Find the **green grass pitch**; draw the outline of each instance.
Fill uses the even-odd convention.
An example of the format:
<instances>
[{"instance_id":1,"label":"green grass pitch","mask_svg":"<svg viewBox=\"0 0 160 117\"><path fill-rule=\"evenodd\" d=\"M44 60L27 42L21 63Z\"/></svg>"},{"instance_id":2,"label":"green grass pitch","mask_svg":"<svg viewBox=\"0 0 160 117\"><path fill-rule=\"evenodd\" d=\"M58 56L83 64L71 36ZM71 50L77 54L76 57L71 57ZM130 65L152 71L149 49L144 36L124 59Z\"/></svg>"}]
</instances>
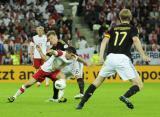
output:
<instances>
[{"instance_id":1,"label":"green grass pitch","mask_svg":"<svg viewBox=\"0 0 160 117\"><path fill-rule=\"evenodd\" d=\"M77 100L73 99L74 95L78 93L78 88L77 84L68 84L65 92L65 96L68 100L67 103L63 103L45 102L52 94L52 85L47 88L43 85L42 86L38 88L34 86L29 89L22 95L13 103L7 103L7 97L10 96L15 93L15 92L21 85L21 83L0 83L0 117L160 117L160 83L145 83L144 85L144 89L139 93L133 97L131 99L134 105L135 105L135 109L133 110L128 109L124 104L119 101L118 97L122 94L129 88L130 84L128 83L114 83L104 84L98 89L96 91L92 97L88 102L83 109L84 110L76 110L75 108L79 102L79 100ZM88 86L89 85L84 86L87 88Z\"/></svg>"}]
</instances>

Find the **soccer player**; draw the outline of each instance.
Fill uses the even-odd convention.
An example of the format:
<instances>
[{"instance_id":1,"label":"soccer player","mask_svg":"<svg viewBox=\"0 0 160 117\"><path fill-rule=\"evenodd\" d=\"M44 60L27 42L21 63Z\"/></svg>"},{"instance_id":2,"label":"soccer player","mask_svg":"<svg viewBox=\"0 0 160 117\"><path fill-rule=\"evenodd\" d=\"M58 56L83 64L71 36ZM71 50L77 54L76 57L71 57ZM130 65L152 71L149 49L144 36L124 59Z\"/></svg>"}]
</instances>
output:
<instances>
[{"instance_id":1,"label":"soccer player","mask_svg":"<svg viewBox=\"0 0 160 117\"><path fill-rule=\"evenodd\" d=\"M66 77L66 78L70 79L71 77L76 79L79 87L79 94L75 95L74 98L76 99L80 99L84 96L83 92L84 94L84 86L83 71L83 66L86 64L77 61L73 61L70 65L66 66L62 69L62 73L64 73Z\"/></svg>"},{"instance_id":2,"label":"soccer player","mask_svg":"<svg viewBox=\"0 0 160 117\"><path fill-rule=\"evenodd\" d=\"M70 74L73 75L76 77L77 81L77 82L79 86L80 93L73 97L76 99L79 99L83 97L84 90L84 86L83 71L83 64L79 62L75 61L74 64L74 68L72 68L73 64L68 67L65 68L66 71L65 70L65 74L67 73L68 75L67 71L69 72L73 72ZM47 33L47 37L49 38L53 38L52 44L52 48L50 49L55 50L62 50L64 51L68 46L64 41L60 40L58 40L57 36L53 35L55 34L55 31L50 31ZM57 101L58 97L58 89L55 88L54 81L53 84L53 91L54 93L52 98L48 100L53 101Z\"/></svg>"},{"instance_id":3,"label":"soccer player","mask_svg":"<svg viewBox=\"0 0 160 117\"><path fill-rule=\"evenodd\" d=\"M149 62L150 58L146 56L142 48L142 46L138 36L138 31L136 27L129 24L132 18L131 10L127 9L122 9L119 14L119 19L120 17L121 24L111 28L110 30L103 40L101 44L100 52L100 56L103 62L104 49L105 51L106 44L108 44L108 50L106 59L100 71L98 76L93 83L89 86L84 95L84 96L79 104L78 103L77 109L82 109L84 105L93 94L96 89L97 88L102 84L106 77L113 75L117 72L123 80L127 80L131 81L132 85L123 95L119 97L120 101L121 101L126 104L128 108L132 109L134 108L133 104L129 101L129 98L138 92L142 89L143 85L142 81L131 61L131 55L130 50L133 43L144 61Z\"/></svg>"},{"instance_id":4,"label":"soccer player","mask_svg":"<svg viewBox=\"0 0 160 117\"><path fill-rule=\"evenodd\" d=\"M77 60L79 58L75 55L76 51L75 48L71 47L70 47L65 50L67 51L59 51L61 50L57 51L53 50L54 51L50 51L50 53L52 56L45 62L44 63L40 68L33 76L33 78L32 78L27 82L19 89L18 90L14 95L15 96L12 96L8 98L9 102L12 102L19 96L23 93L24 93L26 89L30 87L37 82L42 82L46 79L44 78L47 77L51 79L53 81L57 80L58 79L62 79L64 83L65 82L65 78L64 74L59 71L67 65L71 63L72 63L73 60Z\"/></svg>"},{"instance_id":5,"label":"soccer player","mask_svg":"<svg viewBox=\"0 0 160 117\"><path fill-rule=\"evenodd\" d=\"M33 36L33 40L30 44L31 50L30 48L30 53L31 59L33 63L33 65L36 70L37 71L43 63L44 62L41 57L39 53L36 48L36 45L39 45L42 49L42 51L45 55L46 53L46 52L49 47L49 43L47 41L47 37L44 33L44 27L40 26L36 28L37 35ZM49 80L50 79L46 78L46 86L50 85L49 84ZM40 82L37 82L37 86L40 86Z\"/></svg>"}]
</instances>

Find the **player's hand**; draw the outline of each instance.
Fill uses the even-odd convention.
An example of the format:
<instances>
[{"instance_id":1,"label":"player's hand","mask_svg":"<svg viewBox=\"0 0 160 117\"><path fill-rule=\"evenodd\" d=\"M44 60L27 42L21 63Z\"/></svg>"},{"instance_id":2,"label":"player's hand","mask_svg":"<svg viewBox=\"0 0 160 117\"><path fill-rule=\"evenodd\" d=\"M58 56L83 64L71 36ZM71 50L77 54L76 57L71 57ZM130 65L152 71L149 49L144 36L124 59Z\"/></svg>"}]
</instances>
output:
<instances>
[{"instance_id":1,"label":"player's hand","mask_svg":"<svg viewBox=\"0 0 160 117\"><path fill-rule=\"evenodd\" d=\"M51 49L50 48L47 52L47 54L49 54L53 53L53 50Z\"/></svg>"},{"instance_id":2,"label":"player's hand","mask_svg":"<svg viewBox=\"0 0 160 117\"><path fill-rule=\"evenodd\" d=\"M152 61L151 60L151 58L145 55L142 56L143 61L148 62Z\"/></svg>"},{"instance_id":3,"label":"player's hand","mask_svg":"<svg viewBox=\"0 0 160 117\"><path fill-rule=\"evenodd\" d=\"M42 51L40 46L38 45L36 45L36 48L39 52Z\"/></svg>"}]
</instances>

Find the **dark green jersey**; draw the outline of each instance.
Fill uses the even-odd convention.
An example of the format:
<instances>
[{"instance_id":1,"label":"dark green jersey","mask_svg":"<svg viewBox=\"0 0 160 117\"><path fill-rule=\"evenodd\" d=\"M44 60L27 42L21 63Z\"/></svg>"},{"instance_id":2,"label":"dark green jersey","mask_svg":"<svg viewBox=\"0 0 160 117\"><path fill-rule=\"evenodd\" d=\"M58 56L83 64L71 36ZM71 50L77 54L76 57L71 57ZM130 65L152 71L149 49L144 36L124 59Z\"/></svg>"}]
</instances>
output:
<instances>
[{"instance_id":1,"label":"dark green jersey","mask_svg":"<svg viewBox=\"0 0 160 117\"><path fill-rule=\"evenodd\" d=\"M65 51L66 50L65 45L66 44L62 44L64 43L58 41L57 45L54 45L50 48L53 50L60 50ZM51 56L48 52L47 55L48 56L50 57Z\"/></svg>"}]
</instances>

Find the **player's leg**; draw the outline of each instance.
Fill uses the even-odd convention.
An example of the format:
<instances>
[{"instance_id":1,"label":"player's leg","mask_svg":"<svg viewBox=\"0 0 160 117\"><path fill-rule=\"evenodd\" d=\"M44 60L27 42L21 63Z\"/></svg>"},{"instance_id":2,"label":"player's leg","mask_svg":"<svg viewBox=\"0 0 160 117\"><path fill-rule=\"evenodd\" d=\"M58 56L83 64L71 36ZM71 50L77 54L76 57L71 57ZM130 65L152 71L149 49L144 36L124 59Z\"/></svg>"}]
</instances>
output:
<instances>
[{"instance_id":1,"label":"player's leg","mask_svg":"<svg viewBox=\"0 0 160 117\"><path fill-rule=\"evenodd\" d=\"M79 62L76 61L75 64L75 66L76 67L72 68L76 70L74 72L76 73L73 73L75 77L76 75L78 85L79 87L79 92L81 92L77 95L73 97L76 99L81 99L84 95L84 85L83 72L83 64Z\"/></svg>"},{"instance_id":2,"label":"player's leg","mask_svg":"<svg viewBox=\"0 0 160 117\"><path fill-rule=\"evenodd\" d=\"M63 97L64 93L64 90L60 90L55 87L55 82L56 80L61 78L64 79L65 79L64 73L63 75L58 69L57 71L56 71L51 74L50 73L50 77L53 82L53 97L49 99L49 101L54 102L66 102L67 100L67 99Z\"/></svg>"},{"instance_id":3,"label":"player's leg","mask_svg":"<svg viewBox=\"0 0 160 117\"><path fill-rule=\"evenodd\" d=\"M143 86L142 80L138 77L130 80L132 83L132 85L129 89L123 96L127 98L130 98L131 97L141 90Z\"/></svg>"},{"instance_id":4,"label":"player's leg","mask_svg":"<svg viewBox=\"0 0 160 117\"><path fill-rule=\"evenodd\" d=\"M65 99L64 96L64 90L60 90L55 87L55 82L53 82L53 97L48 100L51 102L58 102L62 103L67 101L66 97Z\"/></svg>"},{"instance_id":5,"label":"player's leg","mask_svg":"<svg viewBox=\"0 0 160 117\"><path fill-rule=\"evenodd\" d=\"M59 91L60 90L56 89L55 85L55 81L53 81L52 85L53 83L53 89L52 87L53 91L53 96L46 101L53 102L58 102L58 97Z\"/></svg>"},{"instance_id":6,"label":"player's leg","mask_svg":"<svg viewBox=\"0 0 160 117\"><path fill-rule=\"evenodd\" d=\"M124 95L119 97L119 99L127 105L127 107L133 109L134 108L133 104L129 101L130 96L131 97L141 90L143 86L142 80L138 77L130 80L132 82L132 86L124 93Z\"/></svg>"},{"instance_id":7,"label":"player's leg","mask_svg":"<svg viewBox=\"0 0 160 117\"><path fill-rule=\"evenodd\" d=\"M49 83L50 79L46 77L45 80L45 84L47 88L49 85Z\"/></svg>"},{"instance_id":8,"label":"player's leg","mask_svg":"<svg viewBox=\"0 0 160 117\"><path fill-rule=\"evenodd\" d=\"M65 75L61 72L58 71L56 77L58 80L56 81L61 81L62 84L64 84L63 87L65 85L66 88L66 79ZM66 97L65 99L64 96L64 92L65 88L61 89L60 88L58 95L58 102L63 103L67 101Z\"/></svg>"},{"instance_id":9,"label":"player's leg","mask_svg":"<svg viewBox=\"0 0 160 117\"><path fill-rule=\"evenodd\" d=\"M48 73L47 73L42 70L38 70L33 76L33 78L29 79L30 80L23 85L22 86L19 90L18 88L18 90L14 95L14 96L8 98L9 102L13 102L17 97L25 92L25 90L34 84L39 81L39 82L43 82L44 81L44 77L48 75Z\"/></svg>"},{"instance_id":10,"label":"player's leg","mask_svg":"<svg viewBox=\"0 0 160 117\"><path fill-rule=\"evenodd\" d=\"M112 57L108 56L98 75L98 76L93 83L89 86L84 95L84 96L81 101L77 107L77 109L82 109L84 105L93 94L96 89L97 88L102 84L105 78L110 76L114 74L115 74L115 72L113 64Z\"/></svg>"},{"instance_id":11,"label":"player's leg","mask_svg":"<svg viewBox=\"0 0 160 117\"><path fill-rule=\"evenodd\" d=\"M58 102L61 103L67 102L67 98L64 97L64 90L66 89L61 89L63 90L59 90L58 97Z\"/></svg>"},{"instance_id":12,"label":"player's leg","mask_svg":"<svg viewBox=\"0 0 160 117\"><path fill-rule=\"evenodd\" d=\"M49 99L49 101L56 102L58 102L58 96L59 90L55 88L55 81L53 81L53 94L52 98Z\"/></svg>"},{"instance_id":13,"label":"player's leg","mask_svg":"<svg viewBox=\"0 0 160 117\"><path fill-rule=\"evenodd\" d=\"M102 84L105 78L100 76L98 76L93 83L89 86L84 95L81 101L77 107L77 109L82 109L84 105L93 94L96 89L97 88Z\"/></svg>"},{"instance_id":14,"label":"player's leg","mask_svg":"<svg viewBox=\"0 0 160 117\"><path fill-rule=\"evenodd\" d=\"M79 87L79 94L78 94L75 96L73 97L76 99L81 99L84 95L84 79L82 78L77 78L77 82Z\"/></svg>"},{"instance_id":15,"label":"player's leg","mask_svg":"<svg viewBox=\"0 0 160 117\"><path fill-rule=\"evenodd\" d=\"M13 102L17 97L24 93L26 89L30 87L37 82L37 80L33 78L30 79L30 80L23 85L22 84L21 88L18 89L16 93L12 96L8 98L9 103L10 102Z\"/></svg>"},{"instance_id":16,"label":"player's leg","mask_svg":"<svg viewBox=\"0 0 160 117\"><path fill-rule=\"evenodd\" d=\"M119 75L120 75L123 80L130 80L132 82L132 86L123 94L125 95L120 96L119 100L120 99L123 103L124 102L128 108L133 109L134 107L132 103L130 102L128 98L129 98L134 95L138 92L140 91L140 90L143 86L142 80L140 78L135 68L129 59L126 59L125 62L121 62L119 66L120 66L120 67L121 68L117 68L117 71ZM123 66L122 68L121 66Z\"/></svg>"},{"instance_id":17,"label":"player's leg","mask_svg":"<svg viewBox=\"0 0 160 117\"><path fill-rule=\"evenodd\" d=\"M52 87L53 91L53 95L51 99L50 97L48 101L53 102L58 102L58 97L59 91L60 90L56 89L55 84L56 79L57 80L56 76L57 78L58 74L60 71L55 71L54 73L50 75L51 78L53 82L52 85L53 83L53 89Z\"/></svg>"}]
</instances>

